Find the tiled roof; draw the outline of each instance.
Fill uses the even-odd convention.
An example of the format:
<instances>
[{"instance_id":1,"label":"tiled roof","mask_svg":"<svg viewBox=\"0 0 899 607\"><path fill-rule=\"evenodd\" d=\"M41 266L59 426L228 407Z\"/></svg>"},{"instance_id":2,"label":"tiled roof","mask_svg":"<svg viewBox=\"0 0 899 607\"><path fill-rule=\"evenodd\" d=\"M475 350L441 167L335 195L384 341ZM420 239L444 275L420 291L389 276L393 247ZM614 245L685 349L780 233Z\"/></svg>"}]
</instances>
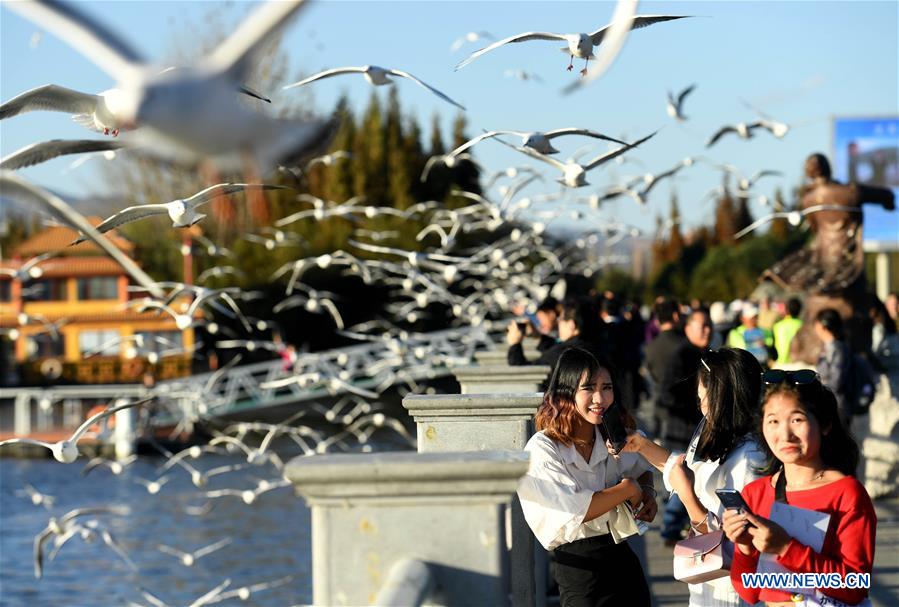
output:
<instances>
[{"instance_id":1,"label":"tiled roof","mask_svg":"<svg viewBox=\"0 0 899 607\"><path fill-rule=\"evenodd\" d=\"M12 252L13 256L26 259L42 253L64 249L63 254L67 256L89 255L93 253L103 254L102 250L90 240L69 248L70 243L78 237L79 233L73 229L65 226L55 226L46 229L34 235L22 243ZM110 231L106 235L116 247L129 254L133 251L134 245L129 241L117 235L115 231ZM94 216L86 218L91 225L96 226L102 222L101 218Z\"/></svg>"}]
</instances>

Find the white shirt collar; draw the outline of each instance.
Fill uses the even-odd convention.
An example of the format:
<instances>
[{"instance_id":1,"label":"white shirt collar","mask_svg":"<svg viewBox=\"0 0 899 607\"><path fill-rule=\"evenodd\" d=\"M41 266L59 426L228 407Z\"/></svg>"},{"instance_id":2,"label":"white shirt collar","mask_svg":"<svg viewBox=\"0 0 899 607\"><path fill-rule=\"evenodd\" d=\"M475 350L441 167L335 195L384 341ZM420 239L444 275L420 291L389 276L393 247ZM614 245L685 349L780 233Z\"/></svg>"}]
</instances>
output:
<instances>
[{"instance_id":1,"label":"white shirt collar","mask_svg":"<svg viewBox=\"0 0 899 607\"><path fill-rule=\"evenodd\" d=\"M562 446L561 454L566 464L572 464L582 470L588 470L606 459L609 455L598 426L594 426L595 440L589 463L585 463L583 458L576 450L574 443Z\"/></svg>"}]
</instances>

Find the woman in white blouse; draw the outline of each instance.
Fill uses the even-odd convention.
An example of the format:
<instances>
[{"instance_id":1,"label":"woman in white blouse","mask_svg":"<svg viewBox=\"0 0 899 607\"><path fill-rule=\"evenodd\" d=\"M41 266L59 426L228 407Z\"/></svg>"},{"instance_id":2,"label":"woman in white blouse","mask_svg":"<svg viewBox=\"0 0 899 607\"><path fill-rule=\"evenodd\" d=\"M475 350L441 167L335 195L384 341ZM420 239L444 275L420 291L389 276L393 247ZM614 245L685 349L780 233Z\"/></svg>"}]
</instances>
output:
<instances>
[{"instance_id":1,"label":"woman in white blouse","mask_svg":"<svg viewBox=\"0 0 899 607\"><path fill-rule=\"evenodd\" d=\"M666 489L677 493L689 513L692 527L699 533L721 529L724 509L714 490L724 488L740 490L746 485L760 476L759 472L766 459L755 433L757 416L759 412L762 369L755 356L742 349L724 348L702 354L698 377L697 395L703 418L693 435L686 454L674 454L640 434L631 434L623 451L639 453L661 471ZM733 589L729 576L690 586L690 607L733 607L746 605Z\"/></svg>"},{"instance_id":2,"label":"woman in white blouse","mask_svg":"<svg viewBox=\"0 0 899 607\"><path fill-rule=\"evenodd\" d=\"M522 479L518 492L525 518L540 543L552 553L552 571L559 585L562 607L627 606L650 606L650 594L640 563L623 538L638 531L633 518L624 505L627 501L636 511L636 519L652 521L657 511L649 464L637 454L629 453L616 458L609 454L599 428L604 414L612 405L624 406L617 397L608 363L600 363L591 353L573 347L562 354L556 365L535 420L538 431L529 441L525 449L530 453L529 471Z\"/></svg>"}]
</instances>

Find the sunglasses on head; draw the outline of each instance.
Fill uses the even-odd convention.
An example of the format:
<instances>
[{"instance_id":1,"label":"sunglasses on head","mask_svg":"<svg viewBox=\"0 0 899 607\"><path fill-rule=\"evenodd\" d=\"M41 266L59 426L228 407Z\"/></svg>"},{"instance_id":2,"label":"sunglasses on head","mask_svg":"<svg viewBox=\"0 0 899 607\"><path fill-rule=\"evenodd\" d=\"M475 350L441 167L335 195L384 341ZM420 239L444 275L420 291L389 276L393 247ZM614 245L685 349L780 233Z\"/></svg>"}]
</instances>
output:
<instances>
[{"instance_id":1,"label":"sunglasses on head","mask_svg":"<svg viewBox=\"0 0 899 607\"><path fill-rule=\"evenodd\" d=\"M807 369L793 371L789 371L778 369L772 369L765 371L762 375L762 379L765 384L776 384L785 382L797 385L804 385L812 383L818 379L818 375L815 370Z\"/></svg>"}]
</instances>

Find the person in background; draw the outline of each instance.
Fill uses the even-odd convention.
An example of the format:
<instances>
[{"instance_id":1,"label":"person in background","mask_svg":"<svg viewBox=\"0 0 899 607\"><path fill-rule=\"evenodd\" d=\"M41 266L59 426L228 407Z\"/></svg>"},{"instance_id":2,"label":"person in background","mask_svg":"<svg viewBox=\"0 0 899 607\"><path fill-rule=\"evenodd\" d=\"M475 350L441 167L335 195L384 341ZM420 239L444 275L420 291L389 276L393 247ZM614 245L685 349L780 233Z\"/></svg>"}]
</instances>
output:
<instances>
[{"instance_id":1,"label":"person in background","mask_svg":"<svg viewBox=\"0 0 899 607\"><path fill-rule=\"evenodd\" d=\"M537 350L542 352L556 345L559 341L557 337L558 327L558 319L560 311L560 303L552 296L546 298L539 304L535 313L535 318L537 322L536 326L534 327L539 335Z\"/></svg>"},{"instance_id":2,"label":"person in background","mask_svg":"<svg viewBox=\"0 0 899 607\"><path fill-rule=\"evenodd\" d=\"M688 314L684 329L684 333L688 340L697 350L700 356L705 351L709 349L712 335L712 323L708 311L703 308L696 308Z\"/></svg>"},{"instance_id":3,"label":"person in background","mask_svg":"<svg viewBox=\"0 0 899 607\"><path fill-rule=\"evenodd\" d=\"M698 351L689 341L680 328L680 315L678 303L672 299L664 298L655 305L655 313L659 321L661 332L645 349L645 361L652 383L655 420L660 428L659 436L665 444L682 452L686 450L694 429L701 416L696 407L695 398L696 373L699 363ZM676 494L671 494L666 504L661 534L667 544L672 545L682 538L682 534L689 521L687 511Z\"/></svg>"},{"instance_id":4,"label":"person in background","mask_svg":"<svg viewBox=\"0 0 899 607\"><path fill-rule=\"evenodd\" d=\"M869 315L872 322L872 351L875 356L874 359L880 371L886 371L885 362L899 353L899 340L896 323L891 319L883 303L878 300L874 299L869 310Z\"/></svg>"},{"instance_id":5,"label":"person in background","mask_svg":"<svg viewBox=\"0 0 899 607\"><path fill-rule=\"evenodd\" d=\"M848 429L852 414L852 405L850 393L851 387L851 365L853 353L844 338L842 318L834 308L823 308L816 317L814 324L814 331L823 344L817 363L817 371L823 384L832 391L836 399L841 420Z\"/></svg>"},{"instance_id":6,"label":"person in background","mask_svg":"<svg viewBox=\"0 0 899 607\"><path fill-rule=\"evenodd\" d=\"M598 317L591 301L584 299L567 299L561 306L562 310L557 323L559 332L560 342L542 352L538 358L530 361L525 357L522 345L522 341L524 336L516 322L511 322L507 328L506 340L509 347L507 354L507 363L512 366L533 365L543 365L554 366L563 352L568 348L578 347L598 355L598 341L596 328Z\"/></svg>"},{"instance_id":7,"label":"person in background","mask_svg":"<svg viewBox=\"0 0 899 607\"><path fill-rule=\"evenodd\" d=\"M781 318L775 306L773 306L771 298L767 296L763 296L759 301L758 307L759 309L758 324L763 330L772 331L775 323Z\"/></svg>"},{"instance_id":8,"label":"person in background","mask_svg":"<svg viewBox=\"0 0 899 607\"><path fill-rule=\"evenodd\" d=\"M802 325L800 317L802 305L799 299L794 297L789 299L786 304L786 309L787 315L782 319L775 323L772 330L774 342L774 346L777 352L777 363L781 365L792 362L790 356L790 345L794 337Z\"/></svg>"},{"instance_id":9,"label":"person in background","mask_svg":"<svg viewBox=\"0 0 899 607\"><path fill-rule=\"evenodd\" d=\"M724 532L735 545L730 578L737 593L750 604L762 601L770 605L858 605L868 597L868 588L821 588L804 590L798 594L776 589L746 588L741 574L756 572L762 554L793 573L837 573L844 577L849 573L872 573L877 519L872 502L864 487L854 476L859 459L859 448L842 424L833 393L822 384L811 370L794 371L768 370L764 378L766 388L759 427L764 439L762 446L766 456L762 478L748 484L741 493L750 511L728 510L724 513ZM830 517L820 552L802 543L770 518L775 500L799 508L825 513Z\"/></svg>"},{"instance_id":10,"label":"person in background","mask_svg":"<svg viewBox=\"0 0 899 607\"><path fill-rule=\"evenodd\" d=\"M898 327L899 325L899 292L894 291L894 292L889 293L884 301L884 306L886 309L888 315Z\"/></svg>"},{"instance_id":11,"label":"person in background","mask_svg":"<svg viewBox=\"0 0 899 607\"><path fill-rule=\"evenodd\" d=\"M666 488L677 493L688 511L692 527L699 533L720 530L724 510L715 491L719 489L742 489L760 475L755 471L766 461L755 430L758 404L760 399L762 369L757 360L745 350L723 348L716 351L704 352L699 370L696 391L703 418L693 435L686 455L674 453L637 433L631 434L623 451L639 453L661 472ZM690 607L725 607L745 605L734 590L729 578L725 577L703 583L689 585Z\"/></svg>"},{"instance_id":12,"label":"person in background","mask_svg":"<svg viewBox=\"0 0 899 607\"><path fill-rule=\"evenodd\" d=\"M633 520L622 521L621 506L625 501L634 507L636 520L652 521L657 509L649 464L636 453L623 453L616 457L609 455L599 426L611 406L625 407L618 396L610 365L579 348L569 348L561 355L554 369L542 403L534 417L537 431L524 447L531 457L528 472L522 478L517 492L525 519L541 545L551 552L551 569L560 589L561 607L602 606L616 607L621 605L650 607L650 594L640 562L623 537L634 533Z\"/></svg>"},{"instance_id":13,"label":"person in background","mask_svg":"<svg viewBox=\"0 0 899 607\"><path fill-rule=\"evenodd\" d=\"M712 335L710 345L710 349L717 349L723 346L726 340L727 335L734 325L729 316L726 303L719 301L712 303L709 309L709 315L712 322Z\"/></svg>"},{"instance_id":14,"label":"person in background","mask_svg":"<svg viewBox=\"0 0 899 607\"><path fill-rule=\"evenodd\" d=\"M741 324L729 332L727 340L727 347L744 349L752 353L763 366L767 366L772 357L772 351L774 346L773 335L770 331L759 327L758 320L759 310L754 304L747 302L742 305L740 313Z\"/></svg>"}]
</instances>

